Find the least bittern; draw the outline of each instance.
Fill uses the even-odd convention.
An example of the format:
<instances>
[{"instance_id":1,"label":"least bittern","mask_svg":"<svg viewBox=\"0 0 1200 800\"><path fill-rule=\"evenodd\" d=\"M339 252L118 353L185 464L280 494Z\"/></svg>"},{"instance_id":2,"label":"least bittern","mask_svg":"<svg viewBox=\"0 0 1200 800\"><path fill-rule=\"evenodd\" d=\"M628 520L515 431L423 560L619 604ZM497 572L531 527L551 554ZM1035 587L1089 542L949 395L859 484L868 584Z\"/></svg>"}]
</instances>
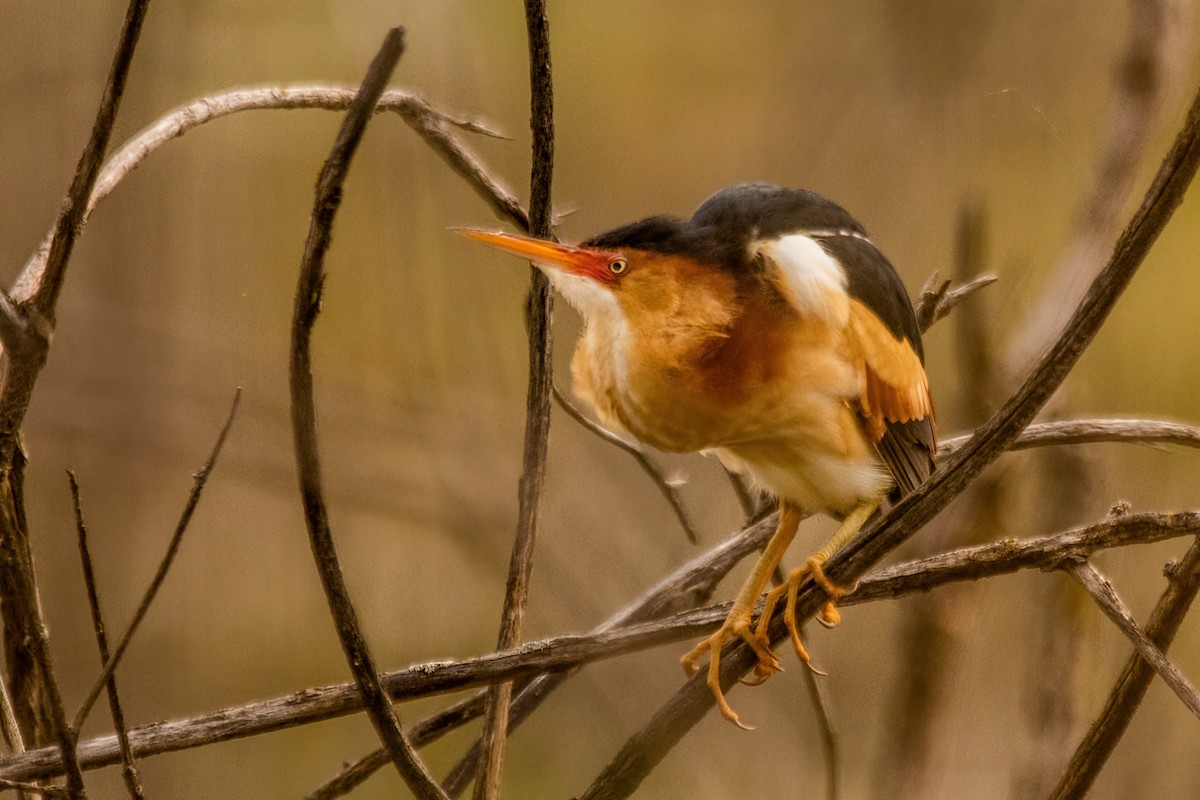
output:
<instances>
[{"instance_id":1,"label":"least bittern","mask_svg":"<svg viewBox=\"0 0 1200 800\"><path fill-rule=\"evenodd\" d=\"M886 502L915 488L932 472L935 443L932 408L917 321L901 280L858 223L842 208L811 192L763 184L745 184L724 189L705 201L689 220L656 215L570 246L506 233L466 230L464 236L531 260L582 315L585 325L572 361L574 389L605 425L667 452L714 451L726 466L748 475L780 500L778 527L720 629L683 657L684 669L693 674L705 652L710 653L707 681L724 718L742 726L719 687L722 645L731 637L745 641L757 654L760 681L781 668L766 633L772 611L785 596L785 619L797 656L811 665L795 620L796 587L810 576L830 597L820 616L829 625L838 619L833 603L844 591L827 579L821 565ZM768 594L756 627L751 614L806 512L823 512L842 520L831 540Z\"/></svg>"}]
</instances>

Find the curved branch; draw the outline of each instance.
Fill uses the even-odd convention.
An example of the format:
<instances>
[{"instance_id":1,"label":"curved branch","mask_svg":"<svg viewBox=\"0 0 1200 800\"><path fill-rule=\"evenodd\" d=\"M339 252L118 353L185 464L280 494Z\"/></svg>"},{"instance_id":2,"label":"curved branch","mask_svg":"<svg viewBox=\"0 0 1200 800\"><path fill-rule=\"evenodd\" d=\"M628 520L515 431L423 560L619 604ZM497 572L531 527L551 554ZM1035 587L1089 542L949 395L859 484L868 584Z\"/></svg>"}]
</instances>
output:
<instances>
[{"instance_id":1,"label":"curved branch","mask_svg":"<svg viewBox=\"0 0 1200 800\"><path fill-rule=\"evenodd\" d=\"M838 602L849 605L895 599L955 582L985 579L1022 570L1055 568L1065 559L1085 556L1098 550L1200 535L1200 511L1169 514L1153 513L1126 515L1049 536L1001 542L957 550L879 570L863 578L856 589ZM516 649L455 662L430 662L382 675L383 684L392 699L406 700L576 667L586 663L702 635L718 627L728 611L728 603L678 614L654 623L636 624L586 635L567 635L527 643ZM156 723L132 729L129 734L135 756L140 758L261 734L361 711L362 701L353 683L317 687L192 718ZM61 755L56 747L45 747L0 760L0 778L28 780L61 774ZM88 770L119 762L120 755L114 735L93 738L79 745L80 764ZM704 572L700 558L687 571L693 580ZM769 537L773 527L766 521L758 526Z\"/></svg>"},{"instance_id":2,"label":"curved branch","mask_svg":"<svg viewBox=\"0 0 1200 800\"><path fill-rule=\"evenodd\" d=\"M1094 443L1173 444L1200 449L1200 427L1177 422L1130 419L1076 419L1042 423L1031 424L1009 445L1009 450L1022 450L1042 447ZM938 460L945 460L957 453L972 438L969 433L939 442Z\"/></svg>"},{"instance_id":3,"label":"curved branch","mask_svg":"<svg viewBox=\"0 0 1200 800\"><path fill-rule=\"evenodd\" d=\"M448 800L407 740L385 692L349 596L335 548L323 494L317 437L310 341L320 307L324 280L324 261L348 169L377 100L403 52L403 28L394 28L388 33L344 119L330 153L319 174L309 232L301 264L292 323L289 380L294 443L300 489L312 551L340 641L366 711L401 777L417 797Z\"/></svg>"},{"instance_id":4,"label":"curved branch","mask_svg":"<svg viewBox=\"0 0 1200 800\"><path fill-rule=\"evenodd\" d=\"M84 221L119 184L154 152L169 142L207 123L230 115L247 111L313 109L348 111L356 92L354 88L315 84L298 85L236 88L198 98L172 109L124 144L104 165L97 178L84 211ZM442 157L498 214L523 230L528 230L528 218L518 201L485 170L476 155L458 142L450 133L450 127L487 135L497 135L480 123L457 119L434 108L416 94L398 90L382 92L376 103L375 111L396 113ZM45 278L52 230L27 261L17 281L13 299L21 299Z\"/></svg>"}]
</instances>

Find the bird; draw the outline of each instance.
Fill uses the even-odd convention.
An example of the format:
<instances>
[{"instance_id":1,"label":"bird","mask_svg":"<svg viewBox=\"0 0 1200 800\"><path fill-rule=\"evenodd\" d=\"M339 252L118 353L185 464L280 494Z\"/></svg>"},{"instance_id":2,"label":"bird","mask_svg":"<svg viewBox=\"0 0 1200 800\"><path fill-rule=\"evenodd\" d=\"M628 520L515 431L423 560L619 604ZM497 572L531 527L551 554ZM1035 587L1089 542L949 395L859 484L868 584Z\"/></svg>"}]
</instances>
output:
<instances>
[{"instance_id":1,"label":"bird","mask_svg":"<svg viewBox=\"0 0 1200 800\"><path fill-rule=\"evenodd\" d=\"M804 579L813 579L829 597L817 618L831 627L839 618L834 603L845 590L828 579L821 566L881 509L914 489L933 472L936 443L934 412L918 322L902 280L862 226L843 208L815 192L765 183L744 183L722 189L704 201L688 219L660 214L626 224L573 245L486 229L459 229L468 239L528 259L581 316L583 323L571 364L574 391L605 427L665 452L708 452L779 500L778 526L720 628L681 658L686 673L696 673L705 654L709 656L706 681L723 718L747 730L720 687L720 662L726 642L741 640L755 651L754 684L783 669L766 633L770 619L781 599L790 640L799 659L813 667L794 617L797 592ZM805 516L820 512L840 521L833 536L766 596L756 625L752 616Z\"/></svg>"}]
</instances>

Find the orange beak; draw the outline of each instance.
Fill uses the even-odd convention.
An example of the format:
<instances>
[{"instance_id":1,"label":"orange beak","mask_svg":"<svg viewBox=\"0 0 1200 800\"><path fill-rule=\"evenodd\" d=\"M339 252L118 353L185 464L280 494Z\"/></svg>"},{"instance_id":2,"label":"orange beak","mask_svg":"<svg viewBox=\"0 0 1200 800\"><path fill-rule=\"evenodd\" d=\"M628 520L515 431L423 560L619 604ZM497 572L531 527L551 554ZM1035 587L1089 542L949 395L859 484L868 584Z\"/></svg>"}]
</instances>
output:
<instances>
[{"instance_id":1,"label":"orange beak","mask_svg":"<svg viewBox=\"0 0 1200 800\"><path fill-rule=\"evenodd\" d=\"M527 259L540 268L548 268L591 279L607 286L615 284L615 274L607 267L612 258L612 254L542 240L522 235L476 229L458 229L454 232L464 237L486 245Z\"/></svg>"}]
</instances>

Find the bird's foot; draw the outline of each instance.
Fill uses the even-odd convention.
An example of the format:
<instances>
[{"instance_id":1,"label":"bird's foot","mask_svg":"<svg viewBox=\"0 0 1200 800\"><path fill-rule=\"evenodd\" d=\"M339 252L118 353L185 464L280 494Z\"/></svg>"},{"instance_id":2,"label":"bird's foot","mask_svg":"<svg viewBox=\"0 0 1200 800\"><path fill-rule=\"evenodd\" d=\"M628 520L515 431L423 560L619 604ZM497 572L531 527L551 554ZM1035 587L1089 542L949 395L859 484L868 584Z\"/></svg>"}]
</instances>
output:
<instances>
[{"instance_id":1,"label":"bird's foot","mask_svg":"<svg viewBox=\"0 0 1200 800\"><path fill-rule=\"evenodd\" d=\"M754 670L757 679L756 683L760 683L772 674L782 670L782 665L769 647L752 629L749 613L730 612L719 629L682 657L681 662L687 675L694 675L699 669L699 661L707 651L710 655L706 682L714 697L718 709L723 717L743 730L753 730L754 727L743 723L727 702L720 684L720 659L725 642L732 638L739 638L748 644L756 654L758 661Z\"/></svg>"},{"instance_id":2,"label":"bird's foot","mask_svg":"<svg viewBox=\"0 0 1200 800\"><path fill-rule=\"evenodd\" d=\"M840 622L840 615L834 603L847 591L830 581L823 569L823 559L813 556L801 567L792 571L784 582L770 591L765 598L763 610L754 635L764 647L769 645L768 630L772 616L781 599L786 598L784 609L784 620L796 655L810 670L819 675L827 674L814 665L811 655L805 645L798 624L796 609L799 588L805 578L810 578L825 591L829 598L818 613L817 620L827 627L833 627ZM758 683L767 676L762 676Z\"/></svg>"}]
</instances>

